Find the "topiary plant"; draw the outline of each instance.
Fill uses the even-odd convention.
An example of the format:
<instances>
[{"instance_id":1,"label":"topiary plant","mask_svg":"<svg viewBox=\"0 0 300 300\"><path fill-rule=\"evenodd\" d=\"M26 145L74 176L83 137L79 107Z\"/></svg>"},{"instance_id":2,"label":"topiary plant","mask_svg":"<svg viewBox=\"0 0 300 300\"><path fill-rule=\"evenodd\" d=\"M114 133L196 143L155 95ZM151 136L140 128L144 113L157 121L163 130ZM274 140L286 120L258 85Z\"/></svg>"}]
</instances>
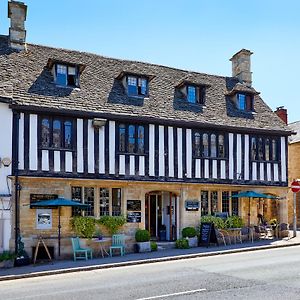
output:
<instances>
[{"instance_id":1,"label":"topiary plant","mask_svg":"<svg viewBox=\"0 0 300 300\"><path fill-rule=\"evenodd\" d=\"M150 234L148 230L142 229L138 229L135 234L136 243L137 242L146 242L150 241Z\"/></svg>"},{"instance_id":2,"label":"topiary plant","mask_svg":"<svg viewBox=\"0 0 300 300\"><path fill-rule=\"evenodd\" d=\"M186 237L190 238L195 237L197 234L196 229L193 227L186 227L182 229L182 237L184 238L188 238Z\"/></svg>"},{"instance_id":3,"label":"topiary plant","mask_svg":"<svg viewBox=\"0 0 300 300\"><path fill-rule=\"evenodd\" d=\"M77 236L90 239L94 236L95 230L95 219L90 217L74 216L70 221L72 228L75 232Z\"/></svg>"},{"instance_id":4,"label":"topiary plant","mask_svg":"<svg viewBox=\"0 0 300 300\"><path fill-rule=\"evenodd\" d=\"M176 248L181 249L187 249L189 248L189 244L187 239L183 238L181 239L176 240L175 244Z\"/></svg>"},{"instance_id":5,"label":"topiary plant","mask_svg":"<svg viewBox=\"0 0 300 300\"><path fill-rule=\"evenodd\" d=\"M96 221L100 224L106 227L109 233L112 235L116 234L121 227L126 223L126 221L125 217L121 215L122 216L103 216L98 220Z\"/></svg>"},{"instance_id":6,"label":"topiary plant","mask_svg":"<svg viewBox=\"0 0 300 300\"><path fill-rule=\"evenodd\" d=\"M151 251L157 251L158 249L157 243L153 241L151 243Z\"/></svg>"}]
</instances>

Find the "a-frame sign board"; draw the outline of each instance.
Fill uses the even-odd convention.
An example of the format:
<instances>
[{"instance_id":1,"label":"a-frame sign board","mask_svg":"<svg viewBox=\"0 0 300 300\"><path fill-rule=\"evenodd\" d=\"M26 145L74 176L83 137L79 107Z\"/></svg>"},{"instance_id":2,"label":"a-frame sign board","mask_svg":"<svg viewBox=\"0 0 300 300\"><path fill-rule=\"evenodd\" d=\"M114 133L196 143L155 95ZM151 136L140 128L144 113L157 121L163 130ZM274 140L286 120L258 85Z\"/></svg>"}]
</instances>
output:
<instances>
[{"instance_id":1,"label":"a-frame sign board","mask_svg":"<svg viewBox=\"0 0 300 300\"><path fill-rule=\"evenodd\" d=\"M211 243L216 244L218 245L218 241L216 235L214 224L215 223L206 222L202 222L200 228L200 246L206 246L208 247Z\"/></svg>"}]
</instances>

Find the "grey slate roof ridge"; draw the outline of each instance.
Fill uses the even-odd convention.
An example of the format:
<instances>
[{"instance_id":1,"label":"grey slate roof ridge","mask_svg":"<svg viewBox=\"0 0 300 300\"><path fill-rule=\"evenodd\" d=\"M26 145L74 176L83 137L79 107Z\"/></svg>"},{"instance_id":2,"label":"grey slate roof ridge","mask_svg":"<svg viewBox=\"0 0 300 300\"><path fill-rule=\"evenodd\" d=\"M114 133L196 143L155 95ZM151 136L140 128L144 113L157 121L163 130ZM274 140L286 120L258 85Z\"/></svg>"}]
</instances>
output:
<instances>
[{"instance_id":1,"label":"grey slate roof ridge","mask_svg":"<svg viewBox=\"0 0 300 300\"><path fill-rule=\"evenodd\" d=\"M21 107L47 107L51 109L59 109L69 111L77 111L107 114L113 114L117 111L127 116L142 118L150 117L158 120L191 121L199 124L199 128L203 124L212 126L219 125L220 130L226 127L251 129L282 132L286 135L290 132L287 127L262 100L259 96L255 95L255 108L256 114L238 111L232 101L225 94L233 88L238 82L237 78L188 71L161 65L135 61L110 58L91 53L61 49L53 47L27 44L27 52L14 52L7 46L7 37L0 36L0 69L5 71L0 72L0 81L14 81L13 105ZM80 90L57 87L53 82L52 75L46 67L49 58L85 64L86 68L80 77L81 85ZM120 80L115 80L121 71L143 73L156 76L149 84L150 89L149 98L140 99L128 97ZM197 104L192 105L178 98L174 92L175 86L183 79L188 78L203 84L207 84L206 99L205 106Z\"/></svg>"}]
</instances>

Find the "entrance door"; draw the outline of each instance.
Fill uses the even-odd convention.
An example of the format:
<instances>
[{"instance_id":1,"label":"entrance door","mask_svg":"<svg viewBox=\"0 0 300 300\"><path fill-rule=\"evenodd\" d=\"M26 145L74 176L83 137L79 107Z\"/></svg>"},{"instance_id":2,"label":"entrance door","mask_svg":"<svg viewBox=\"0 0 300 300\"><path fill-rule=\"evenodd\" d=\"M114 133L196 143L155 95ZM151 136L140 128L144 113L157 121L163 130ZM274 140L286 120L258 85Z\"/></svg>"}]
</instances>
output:
<instances>
[{"instance_id":1,"label":"entrance door","mask_svg":"<svg viewBox=\"0 0 300 300\"><path fill-rule=\"evenodd\" d=\"M157 239L157 238L159 234L159 229L161 228L162 224L162 197L161 193L154 193L156 194L151 194L147 195L145 206L145 222L146 228L150 233L152 239Z\"/></svg>"}]
</instances>

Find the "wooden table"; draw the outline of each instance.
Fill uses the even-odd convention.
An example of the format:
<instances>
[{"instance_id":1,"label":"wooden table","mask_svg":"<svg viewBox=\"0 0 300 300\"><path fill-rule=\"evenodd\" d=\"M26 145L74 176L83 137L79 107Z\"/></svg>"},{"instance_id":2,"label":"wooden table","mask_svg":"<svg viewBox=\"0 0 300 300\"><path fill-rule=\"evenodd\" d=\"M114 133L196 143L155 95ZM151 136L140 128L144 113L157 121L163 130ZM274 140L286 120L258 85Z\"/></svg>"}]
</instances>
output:
<instances>
[{"instance_id":1,"label":"wooden table","mask_svg":"<svg viewBox=\"0 0 300 300\"><path fill-rule=\"evenodd\" d=\"M105 255L109 256L109 254L104 247L104 243L111 241L111 238L104 238L100 239L96 238L92 240L93 242L98 243L99 243L100 248L100 252L103 259L104 258L104 254L107 254Z\"/></svg>"}]
</instances>

